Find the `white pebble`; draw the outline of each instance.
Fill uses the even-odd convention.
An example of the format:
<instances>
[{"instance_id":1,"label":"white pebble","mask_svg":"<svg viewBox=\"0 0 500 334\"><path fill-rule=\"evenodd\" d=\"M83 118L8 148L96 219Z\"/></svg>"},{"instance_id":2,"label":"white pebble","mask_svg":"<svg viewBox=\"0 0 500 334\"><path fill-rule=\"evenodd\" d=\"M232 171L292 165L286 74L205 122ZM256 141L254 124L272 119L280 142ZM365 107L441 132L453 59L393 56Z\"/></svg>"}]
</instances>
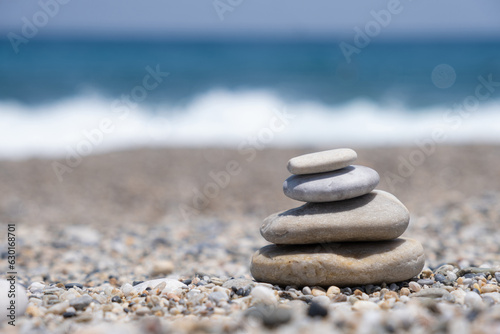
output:
<instances>
[{"instance_id":1,"label":"white pebble","mask_svg":"<svg viewBox=\"0 0 500 334\"><path fill-rule=\"evenodd\" d=\"M352 307L353 310L357 310L361 311L368 310L378 310L379 308L379 306L373 302L361 300L355 302Z\"/></svg>"},{"instance_id":2,"label":"white pebble","mask_svg":"<svg viewBox=\"0 0 500 334\"><path fill-rule=\"evenodd\" d=\"M11 287L10 281L0 279L0 317L0 322L12 320L7 316L12 313L8 308L12 306L11 301L14 301L15 314L15 318L16 318L24 314L28 304L28 299L26 294L26 290L21 285L17 284L14 285L15 289L15 298L9 298Z\"/></svg>"},{"instance_id":3,"label":"white pebble","mask_svg":"<svg viewBox=\"0 0 500 334\"><path fill-rule=\"evenodd\" d=\"M453 281L457 280L457 276L454 272L450 271L449 270L446 274L446 275L448 278L448 279Z\"/></svg>"},{"instance_id":4,"label":"white pebble","mask_svg":"<svg viewBox=\"0 0 500 334\"><path fill-rule=\"evenodd\" d=\"M128 283L124 283L120 289L124 294L126 296L128 296L134 292L134 289L132 285Z\"/></svg>"},{"instance_id":5,"label":"white pebble","mask_svg":"<svg viewBox=\"0 0 500 334\"><path fill-rule=\"evenodd\" d=\"M44 284L41 282L33 282L29 287L28 289L30 292L41 291L45 288L45 284Z\"/></svg>"},{"instance_id":6,"label":"white pebble","mask_svg":"<svg viewBox=\"0 0 500 334\"><path fill-rule=\"evenodd\" d=\"M99 294L97 295L93 295L92 297L101 304L105 304L107 302L108 298L103 294Z\"/></svg>"},{"instance_id":7,"label":"white pebble","mask_svg":"<svg viewBox=\"0 0 500 334\"><path fill-rule=\"evenodd\" d=\"M73 307L72 306L68 307L65 311L65 312L69 312L74 313L76 312L76 309Z\"/></svg>"},{"instance_id":8,"label":"white pebble","mask_svg":"<svg viewBox=\"0 0 500 334\"><path fill-rule=\"evenodd\" d=\"M302 293L305 295L311 295L312 293L311 287L310 289L308 286L306 286L302 289Z\"/></svg>"},{"instance_id":9,"label":"white pebble","mask_svg":"<svg viewBox=\"0 0 500 334\"><path fill-rule=\"evenodd\" d=\"M458 289L451 292L451 293L455 298L455 302L462 305L465 303L465 299L466 293L465 291L461 289Z\"/></svg>"},{"instance_id":10,"label":"white pebble","mask_svg":"<svg viewBox=\"0 0 500 334\"><path fill-rule=\"evenodd\" d=\"M71 300L76 298L80 296L74 291L67 291L60 295L60 300L62 301L67 300Z\"/></svg>"},{"instance_id":11,"label":"white pebble","mask_svg":"<svg viewBox=\"0 0 500 334\"><path fill-rule=\"evenodd\" d=\"M187 286L181 282L175 279L165 278L160 278L162 279L157 279L143 282L133 287L134 290L139 293L146 289L148 286L152 289L162 282L165 282L166 286L165 287L162 291L162 294L166 294L172 292L173 292L178 289L187 288Z\"/></svg>"},{"instance_id":12,"label":"white pebble","mask_svg":"<svg viewBox=\"0 0 500 334\"><path fill-rule=\"evenodd\" d=\"M412 281L410 282L409 283L409 287L411 291L416 292L420 291L421 289L421 285L416 282Z\"/></svg>"},{"instance_id":13,"label":"white pebble","mask_svg":"<svg viewBox=\"0 0 500 334\"><path fill-rule=\"evenodd\" d=\"M500 293L498 292L491 292L487 293L483 293L482 296L483 297L489 297L493 299L497 304L500 303Z\"/></svg>"},{"instance_id":14,"label":"white pebble","mask_svg":"<svg viewBox=\"0 0 500 334\"><path fill-rule=\"evenodd\" d=\"M112 287L106 287L104 290L105 294L109 296L112 296L112 293L114 288Z\"/></svg>"},{"instance_id":15,"label":"white pebble","mask_svg":"<svg viewBox=\"0 0 500 334\"><path fill-rule=\"evenodd\" d=\"M330 298L326 296L314 296L316 297L312 298L312 301L317 303L327 308L330 303Z\"/></svg>"},{"instance_id":16,"label":"white pebble","mask_svg":"<svg viewBox=\"0 0 500 334\"><path fill-rule=\"evenodd\" d=\"M400 297L400 301L404 303L408 303L406 302L410 301L410 297L403 295L401 296Z\"/></svg>"},{"instance_id":17,"label":"white pebble","mask_svg":"<svg viewBox=\"0 0 500 334\"><path fill-rule=\"evenodd\" d=\"M151 310L147 307L143 306L145 307L140 307L140 308L136 310L136 315L142 316L148 314L152 313L151 312Z\"/></svg>"},{"instance_id":18,"label":"white pebble","mask_svg":"<svg viewBox=\"0 0 500 334\"><path fill-rule=\"evenodd\" d=\"M474 309L479 309L483 307L483 302L481 296L474 292L467 292L465 296L465 300L464 301L466 306L467 306Z\"/></svg>"},{"instance_id":19,"label":"white pebble","mask_svg":"<svg viewBox=\"0 0 500 334\"><path fill-rule=\"evenodd\" d=\"M65 301L54 305L48 309L47 313L60 314L61 314L65 312L67 308L71 307L70 306L69 301Z\"/></svg>"},{"instance_id":20,"label":"white pebble","mask_svg":"<svg viewBox=\"0 0 500 334\"><path fill-rule=\"evenodd\" d=\"M335 286L330 286L327 291L327 296L333 297L333 295L336 295L341 293L341 291L339 287Z\"/></svg>"},{"instance_id":21,"label":"white pebble","mask_svg":"<svg viewBox=\"0 0 500 334\"><path fill-rule=\"evenodd\" d=\"M253 304L260 303L266 304L269 305L276 304L277 302L277 298L272 289L262 286L257 286L251 291L251 295Z\"/></svg>"}]
</instances>

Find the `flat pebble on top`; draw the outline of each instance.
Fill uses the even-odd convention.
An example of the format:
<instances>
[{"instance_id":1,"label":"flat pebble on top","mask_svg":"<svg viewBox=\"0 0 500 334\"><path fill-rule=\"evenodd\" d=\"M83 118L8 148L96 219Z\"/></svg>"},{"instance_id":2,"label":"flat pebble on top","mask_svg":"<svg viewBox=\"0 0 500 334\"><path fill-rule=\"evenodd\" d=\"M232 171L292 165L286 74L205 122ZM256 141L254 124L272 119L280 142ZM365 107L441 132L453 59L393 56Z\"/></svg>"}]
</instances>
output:
<instances>
[{"instance_id":1,"label":"flat pebble on top","mask_svg":"<svg viewBox=\"0 0 500 334\"><path fill-rule=\"evenodd\" d=\"M310 202L326 202L343 200L361 196L370 192L378 185L380 178L378 173L374 170L368 167L355 165L352 165L332 172L304 175L293 175L286 179L283 185L283 190L286 196L299 201Z\"/></svg>"},{"instance_id":2,"label":"flat pebble on top","mask_svg":"<svg viewBox=\"0 0 500 334\"><path fill-rule=\"evenodd\" d=\"M327 172L337 170L349 166L357 159L357 155L355 151L351 149L344 148L342 149L336 149L302 155L291 159L288 163L287 167L290 173L298 175Z\"/></svg>"}]
</instances>

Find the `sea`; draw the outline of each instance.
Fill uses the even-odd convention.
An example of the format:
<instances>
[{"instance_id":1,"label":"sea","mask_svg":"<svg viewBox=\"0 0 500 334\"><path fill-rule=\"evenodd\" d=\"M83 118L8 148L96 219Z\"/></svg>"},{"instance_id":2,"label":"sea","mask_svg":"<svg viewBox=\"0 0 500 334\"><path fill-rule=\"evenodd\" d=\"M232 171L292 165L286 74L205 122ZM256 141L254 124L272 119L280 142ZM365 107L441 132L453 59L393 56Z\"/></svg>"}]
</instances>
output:
<instances>
[{"instance_id":1,"label":"sea","mask_svg":"<svg viewBox=\"0 0 500 334\"><path fill-rule=\"evenodd\" d=\"M225 40L217 41L171 40L135 41L89 40L34 40L19 46L17 53L8 40L0 40L0 159L64 156L73 151L83 155L143 147L197 147L216 146L237 148L247 145L263 147L314 147L418 145L422 143L453 144L500 143L500 43L481 41L412 41L373 42L358 49L351 41L343 41L354 47L347 52L339 40L304 41L278 40Z\"/></svg>"}]
</instances>

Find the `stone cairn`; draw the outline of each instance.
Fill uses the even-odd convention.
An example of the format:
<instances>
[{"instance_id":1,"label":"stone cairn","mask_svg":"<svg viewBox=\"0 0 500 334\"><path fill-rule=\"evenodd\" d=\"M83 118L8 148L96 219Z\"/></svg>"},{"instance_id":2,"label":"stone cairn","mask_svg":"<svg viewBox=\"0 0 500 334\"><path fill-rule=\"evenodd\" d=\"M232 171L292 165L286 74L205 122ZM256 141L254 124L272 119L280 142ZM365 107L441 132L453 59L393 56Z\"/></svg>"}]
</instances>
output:
<instances>
[{"instance_id":1,"label":"stone cairn","mask_svg":"<svg viewBox=\"0 0 500 334\"><path fill-rule=\"evenodd\" d=\"M293 175L284 182L283 189L286 196L307 203L302 206L274 214L265 219L260 230L263 237L273 244L263 247L252 256L251 273L256 280L281 285L310 286L354 286L372 284L391 283L410 279L419 274L424 266L425 258L422 245L418 241L407 238L399 238L407 228L410 218L407 208L393 195L387 192L375 189L381 179L376 171L365 166L351 165L357 158L356 152L350 149L337 149L298 156L290 160L287 167Z\"/></svg>"}]
</instances>

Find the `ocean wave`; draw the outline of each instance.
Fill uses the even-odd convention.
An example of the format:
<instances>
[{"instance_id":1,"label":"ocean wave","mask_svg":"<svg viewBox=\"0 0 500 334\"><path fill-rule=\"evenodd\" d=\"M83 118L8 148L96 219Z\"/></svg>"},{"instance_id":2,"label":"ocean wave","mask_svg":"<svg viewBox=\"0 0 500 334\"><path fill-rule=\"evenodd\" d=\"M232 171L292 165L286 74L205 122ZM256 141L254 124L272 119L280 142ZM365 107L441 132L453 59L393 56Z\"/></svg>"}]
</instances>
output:
<instances>
[{"instance_id":1,"label":"ocean wave","mask_svg":"<svg viewBox=\"0 0 500 334\"><path fill-rule=\"evenodd\" d=\"M453 109L439 106L425 109L413 110L397 105L384 106L365 100L356 100L340 105L327 105L311 101L288 103L270 91L258 90L235 92L224 90L213 90L194 98L185 105L128 105L96 95L74 97L47 104L32 106L0 100L0 158L57 157L75 153L82 155L138 147L165 146L220 146L240 148L249 145L262 147L271 146L325 146L332 147L354 145L359 146L416 145L420 142L432 140L441 143L500 143L500 100L485 101L473 106L458 101Z\"/></svg>"}]
</instances>

